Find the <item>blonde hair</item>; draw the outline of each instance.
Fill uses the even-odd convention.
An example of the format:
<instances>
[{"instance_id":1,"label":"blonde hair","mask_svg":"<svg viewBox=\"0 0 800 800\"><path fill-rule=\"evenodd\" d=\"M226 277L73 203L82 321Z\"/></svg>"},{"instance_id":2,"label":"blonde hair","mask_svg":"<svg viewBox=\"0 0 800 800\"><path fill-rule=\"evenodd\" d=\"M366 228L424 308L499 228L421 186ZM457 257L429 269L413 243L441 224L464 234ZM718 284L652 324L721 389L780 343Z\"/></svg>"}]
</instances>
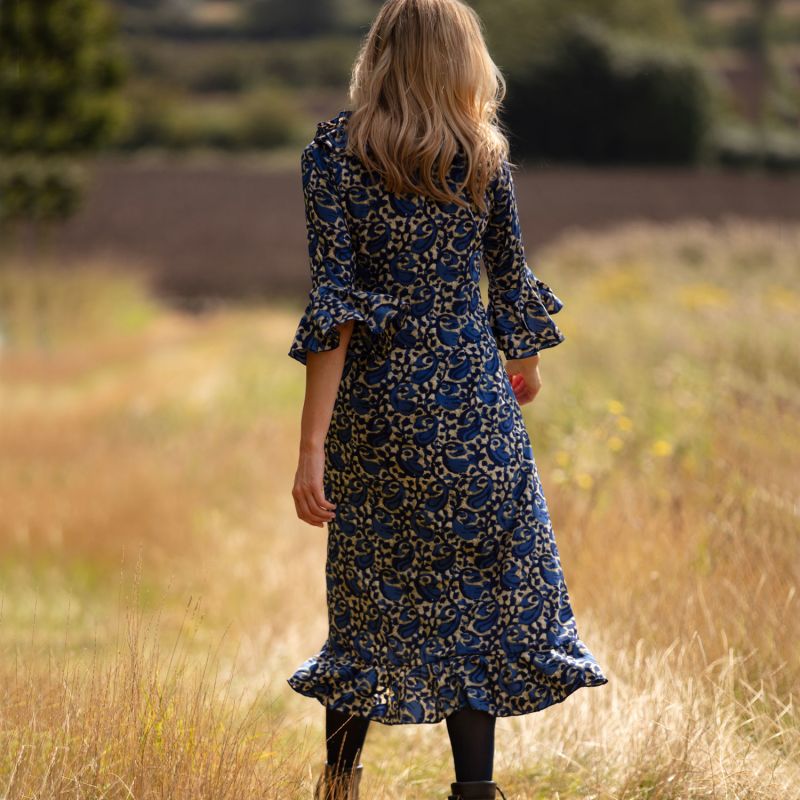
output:
<instances>
[{"instance_id":1,"label":"blonde hair","mask_svg":"<svg viewBox=\"0 0 800 800\"><path fill-rule=\"evenodd\" d=\"M352 109L348 121L348 151L357 154L368 168L379 172L389 190L399 194L416 193L468 207L460 193L467 186L474 203L485 212L484 192L509 152L509 144L496 115L506 92L506 80L488 53L479 16L461 0L386 0L363 41L352 72L349 90ZM460 148L466 157L464 179L454 192L445 179Z\"/></svg>"}]
</instances>

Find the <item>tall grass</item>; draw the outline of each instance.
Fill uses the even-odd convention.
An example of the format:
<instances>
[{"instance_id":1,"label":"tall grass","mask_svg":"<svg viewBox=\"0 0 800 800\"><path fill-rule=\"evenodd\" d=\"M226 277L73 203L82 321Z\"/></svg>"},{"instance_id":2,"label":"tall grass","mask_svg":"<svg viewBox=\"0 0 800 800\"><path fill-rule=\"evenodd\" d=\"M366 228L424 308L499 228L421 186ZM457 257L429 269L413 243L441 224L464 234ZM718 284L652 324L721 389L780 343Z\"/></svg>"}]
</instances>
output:
<instances>
[{"instance_id":1,"label":"tall grass","mask_svg":"<svg viewBox=\"0 0 800 800\"><path fill-rule=\"evenodd\" d=\"M145 290L114 289L100 277L51 275L41 286L52 314L46 357L30 337L18 336L0 358L0 549L2 677L0 791L11 797L305 797L323 758L321 706L288 690L283 679L325 639L324 532L296 520L291 494L304 371L285 355L300 310L223 308L203 316L187 317L160 306ZM800 532L796 477L800 466L796 324L800 303L800 228L732 222L630 227L604 234L572 234L531 259L533 268L566 302L558 320L568 339L542 354L543 392L524 411L582 636L605 667L611 682L536 714L499 721L496 777L508 797L613 800L709 798L800 798L800 721L796 704L800 673ZM453 771L444 726L382 726L374 724L365 747L364 797L445 797ZM116 603L128 564L141 558L140 590L127 609ZM10 269L0 281L18 310L33 278ZM69 327L69 308L102 306L83 333ZM16 330L34 329L29 303Z\"/></svg>"},{"instance_id":2,"label":"tall grass","mask_svg":"<svg viewBox=\"0 0 800 800\"><path fill-rule=\"evenodd\" d=\"M89 644L78 654L49 650L30 657L35 651L35 631L28 651L4 658L2 665L3 701L0 710L0 789L4 798L200 798L283 797L295 791L296 781L286 763L293 750L277 747L275 733L279 728L269 724L268 703L261 694L249 698L235 695L235 674L222 675L216 652L210 651L197 663L190 658L185 643L197 621L197 605L186 606L183 628L166 651L162 651L157 616L147 621L134 605L121 608L113 658L105 658ZM68 639L72 633L67 626L62 634Z\"/></svg>"},{"instance_id":3,"label":"tall grass","mask_svg":"<svg viewBox=\"0 0 800 800\"><path fill-rule=\"evenodd\" d=\"M99 337L118 337L123 334L140 332L152 319L157 307L149 293L146 273L116 268L100 260L78 269L65 270L52 260L32 265L15 260L0 264L0 351L43 350L53 347L61 349L74 343L82 345Z\"/></svg>"}]
</instances>

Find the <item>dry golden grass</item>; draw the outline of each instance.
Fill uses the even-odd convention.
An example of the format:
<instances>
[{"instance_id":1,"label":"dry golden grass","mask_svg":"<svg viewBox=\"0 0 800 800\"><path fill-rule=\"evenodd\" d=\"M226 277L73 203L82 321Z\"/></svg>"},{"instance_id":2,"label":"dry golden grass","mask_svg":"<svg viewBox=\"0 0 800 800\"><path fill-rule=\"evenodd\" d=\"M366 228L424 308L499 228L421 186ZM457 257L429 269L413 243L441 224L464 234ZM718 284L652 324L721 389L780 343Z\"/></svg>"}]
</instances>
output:
<instances>
[{"instance_id":1,"label":"dry golden grass","mask_svg":"<svg viewBox=\"0 0 800 800\"><path fill-rule=\"evenodd\" d=\"M196 665L189 659L182 639L177 637L172 648L162 652L156 630L145 626L140 615L129 609L123 618L113 658L103 658L90 646L77 658L58 652L34 653L32 647L3 664L2 752L3 798L132 798L136 797L279 798L295 794L299 782L292 762L297 750L276 738L280 727L272 720L268 703L261 696L245 701L235 694L234 676L221 677L212 652ZM188 608L186 618L188 626L196 609Z\"/></svg>"},{"instance_id":2,"label":"dry golden grass","mask_svg":"<svg viewBox=\"0 0 800 800\"><path fill-rule=\"evenodd\" d=\"M291 494L304 370L285 355L301 308L224 309L193 319L159 307L137 283L97 268L71 277L41 268L40 301L30 304L30 281L17 267L0 272L0 309L15 306L10 342L0 359L0 579L2 668L0 796L11 798L307 798L322 757L322 706L290 691L284 679L325 637L324 533L295 519ZM800 798L800 722L795 704L800 681L798 471L800 466L796 324L800 307L800 227L729 225L634 226L604 235L573 234L546 250L532 267L566 302L558 320L568 340L542 355L543 393L525 412L581 633L607 671L611 683L576 695L541 713L499 721L496 777L508 797L601 799ZM452 775L445 726L382 726L375 723L365 745L364 797L445 798ZM25 306L47 310L46 325L33 325ZM75 326L70 310L82 305L93 310Z\"/></svg>"}]
</instances>

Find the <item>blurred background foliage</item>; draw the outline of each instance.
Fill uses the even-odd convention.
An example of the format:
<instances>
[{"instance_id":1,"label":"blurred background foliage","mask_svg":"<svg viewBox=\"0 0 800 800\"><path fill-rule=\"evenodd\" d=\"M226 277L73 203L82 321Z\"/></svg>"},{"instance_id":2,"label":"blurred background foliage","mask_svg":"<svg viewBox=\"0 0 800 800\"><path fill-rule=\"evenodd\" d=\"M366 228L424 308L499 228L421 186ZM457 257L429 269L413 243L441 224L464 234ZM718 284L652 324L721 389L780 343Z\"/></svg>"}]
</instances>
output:
<instances>
[{"instance_id":1,"label":"blurred background foliage","mask_svg":"<svg viewBox=\"0 0 800 800\"><path fill-rule=\"evenodd\" d=\"M377 0L115 0L48 0L42 4L6 3L0 7L0 149L3 155L0 213L4 219L65 217L75 209L79 192L62 164L48 157L106 147L127 151L155 148L178 151L200 148L239 151L297 146L323 108L344 104L350 68L362 36L380 4ZM695 163L703 161L785 168L799 166L800 3L789 0L579 0L566 4L551 0L474 0L494 56L508 80L505 121L513 132L514 157L588 163ZM9 156L37 155L36 167Z\"/></svg>"},{"instance_id":2,"label":"blurred background foliage","mask_svg":"<svg viewBox=\"0 0 800 800\"><path fill-rule=\"evenodd\" d=\"M800 151L796 138L800 104L800 4L791 0L616 0L472 0L484 23L491 51L509 81L508 108L514 123L529 122L515 142L517 155L572 160L694 161L701 158L796 167ZM304 126L303 111L315 118L332 91L342 98L359 41L380 5L379 0L216 0L209 2L118 0L117 6L132 67L132 118L119 146L210 144L235 148L260 147L259 125L252 125L253 91L268 84L274 92L259 99L285 122L280 133L287 144ZM176 110L158 131L149 123L147 109L155 98ZM189 136L181 125L180 106L190 105L192 117L208 116L208 125L198 120ZM279 92L282 88L299 95L296 108ZM567 141L557 150L547 144L555 136ZM671 147L664 139L673 135L682 142ZM581 139L575 135L575 123L592 122L580 128ZM594 23L594 36L589 36L587 22ZM617 137L615 146L601 141ZM576 50L583 57L574 64Z\"/></svg>"},{"instance_id":3,"label":"blurred background foliage","mask_svg":"<svg viewBox=\"0 0 800 800\"><path fill-rule=\"evenodd\" d=\"M119 81L121 61L103 51L107 25L102 12L112 8L119 30L118 46L127 64L128 79L123 95L124 105L109 116L96 102L80 101L85 138L93 139L113 125L118 148L207 146L234 149L270 147L297 142L333 92L342 99L359 42L380 5L379 0L118 0L50 0L48 19L62 31L51 55L82 63L82 81L69 80L70 93L63 92L66 70L45 74L35 68L47 43L46 25L34 24L22 3L3 4L3 58L22 65L22 82L10 81L5 68L3 112L15 114L3 127L2 149L26 142L27 121L14 96L35 86L42 98L57 96L71 109L89 87L95 92ZM636 160L675 160L652 129L677 110L680 117L672 126L682 138L695 139L714 133L710 157L738 143L739 158L748 131L759 125L785 137L797 130L800 86L800 3L790 0L642 0L472 0L484 23L492 54L510 81L509 107L534 107L537 120L544 121L539 107L561 97L560 105L573 104L572 114L560 110L547 124L566 131L582 113L593 118L592 129L581 131L584 137L615 135L613 128L632 124L642 129L642 147L630 156ZM571 135L564 152L553 153L536 137L518 139L519 153L581 160L596 147ZM632 95L643 104L642 119L623 108L619 116L597 111ZM684 160L695 159L702 150L696 145L682 147ZM48 126L47 140L54 147L62 130ZM594 23L594 37L585 24L576 32L581 21ZM69 40L80 32L80 49ZM707 92L698 88L705 80L711 84ZM580 81L582 94L573 93Z\"/></svg>"},{"instance_id":4,"label":"blurred background foliage","mask_svg":"<svg viewBox=\"0 0 800 800\"><path fill-rule=\"evenodd\" d=\"M110 197L113 209L104 214L97 190L95 206L79 237L79 252L102 250L106 230L115 229L112 251L159 264L168 272L184 271L181 242L165 242L132 202L140 191L177 191L183 180L177 168L182 157L240 157L242 181L232 186L233 172L226 167L225 199L215 196L209 212L237 207L255 159L290 169L319 121L347 106L350 71L361 41L382 2L375 0L42 0L36 3L0 2L0 242L37 259L61 222L75 216L88 192L87 158L101 152L114 167L105 180L121 189ZM800 0L470 0L481 18L490 49L508 84L501 118L512 142L512 160L526 167L718 167L787 173L800 167ZM165 165L148 190L140 189L135 167L125 161ZM290 256L273 257L271 274L256 281L276 283ZM178 231L185 195L162 222ZM179 281L183 294L207 291L193 278ZM195 272L212 275L210 250L208 258ZM252 257L244 272L261 273ZM135 243L118 247L121 236ZM238 264L248 261L239 247ZM145 234L154 244L141 247Z\"/></svg>"},{"instance_id":5,"label":"blurred background foliage","mask_svg":"<svg viewBox=\"0 0 800 800\"><path fill-rule=\"evenodd\" d=\"M243 152L296 148L307 140L309 128L332 108L344 107L351 64L381 0L46 0L35 5L15 1L0 5L0 153L3 157L0 213L5 219L63 217L75 210L79 194L66 166L48 157L103 148L128 153L142 150ZM471 0L482 18L492 54L509 82L504 121L512 133L513 157L534 162L716 164L790 170L800 165L800 0ZM40 200L43 188L59 197Z\"/></svg>"},{"instance_id":6,"label":"blurred background foliage","mask_svg":"<svg viewBox=\"0 0 800 800\"><path fill-rule=\"evenodd\" d=\"M692 161L702 156L729 161L796 166L800 147L788 143L797 130L800 83L800 3L763 0L577 0L566 4L556 0L473 0L483 21L492 54L510 81L508 104L514 122L545 122L541 108L558 101L557 113L546 120L550 133L516 140L518 154L590 161L625 158L653 161ZM165 144L220 144L219 128L228 126L224 147L260 146L247 133L252 90L264 84L302 91L311 115L326 102L314 103L315 94L344 89L359 41L380 4L366 0L241 0L190 3L121 1L118 5L133 69L134 116L120 147ZM180 131L180 112L155 131L145 110L155 95L171 106L191 103L195 113L205 108L211 122L195 124L190 138ZM274 113L286 121L282 133L287 143L298 128L285 100L273 93ZM611 149L590 139L616 137L625 126L632 126ZM580 20L594 22L595 38L575 33ZM590 128L581 127L582 140L576 138L573 125L585 118L593 122ZM684 141L673 148L664 145L665 136L674 133ZM567 141L557 152L546 143L555 135ZM613 107L618 101L624 105L619 115L598 112ZM576 47L584 57L576 64L571 61ZM666 132L661 126L665 117L672 120Z\"/></svg>"}]
</instances>

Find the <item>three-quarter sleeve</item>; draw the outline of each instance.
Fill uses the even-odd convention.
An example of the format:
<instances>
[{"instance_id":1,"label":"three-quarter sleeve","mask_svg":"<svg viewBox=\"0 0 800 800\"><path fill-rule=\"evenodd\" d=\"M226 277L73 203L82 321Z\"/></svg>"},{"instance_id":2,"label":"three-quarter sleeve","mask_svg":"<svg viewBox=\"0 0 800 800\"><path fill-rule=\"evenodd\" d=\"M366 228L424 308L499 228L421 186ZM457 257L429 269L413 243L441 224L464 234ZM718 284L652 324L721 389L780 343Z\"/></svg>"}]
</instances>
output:
<instances>
[{"instance_id":1,"label":"three-quarter sleeve","mask_svg":"<svg viewBox=\"0 0 800 800\"><path fill-rule=\"evenodd\" d=\"M328 151L314 140L301 153L301 169L312 285L307 305L297 327L288 355L303 364L307 364L307 353L335 349L341 343L338 325L352 319L364 323L374 337L391 332L403 319L409 310L407 304L391 294L368 290L355 284L353 244L348 229L344 208L335 180Z\"/></svg>"},{"instance_id":2,"label":"three-quarter sleeve","mask_svg":"<svg viewBox=\"0 0 800 800\"><path fill-rule=\"evenodd\" d=\"M493 184L491 212L483 240L484 262L488 278L488 297L487 314L492 331L499 347L508 359L522 358L534 355L542 349L557 345L566 338L550 316L561 310L563 303L548 286L531 271L527 264L519 220L514 182L509 161L504 159L503 165Z\"/></svg>"}]
</instances>

